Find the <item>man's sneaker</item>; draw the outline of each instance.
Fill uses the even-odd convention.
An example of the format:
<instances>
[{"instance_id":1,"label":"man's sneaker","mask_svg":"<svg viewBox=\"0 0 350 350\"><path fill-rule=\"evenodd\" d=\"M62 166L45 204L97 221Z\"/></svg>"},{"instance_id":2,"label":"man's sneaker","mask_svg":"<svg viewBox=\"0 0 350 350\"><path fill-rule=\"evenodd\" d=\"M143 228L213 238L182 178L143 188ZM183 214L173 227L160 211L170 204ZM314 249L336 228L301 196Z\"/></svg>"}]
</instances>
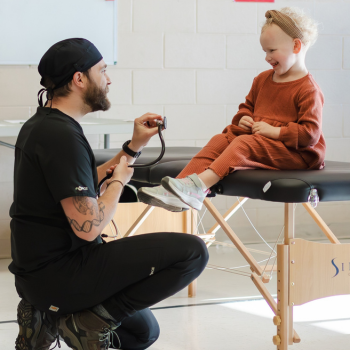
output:
<instances>
[{"instance_id":1,"label":"man's sneaker","mask_svg":"<svg viewBox=\"0 0 350 350\"><path fill-rule=\"evenodd\" d=\"M193 208L197 210L201 210L204 200L209 190L203 191L201 182L197 174L193 174L183 179L176 179L169 177L164 177L161 182L162 186L176 196L183 202Z\"/></svg>"},{"instance_id":2,"label":"man's sneaker","mask_svg":"<svg viewBox=\"0 0 350 350\"><path fill-rule=\"evenodd\" d=\"M189 209L189 206L182 202L179 198L168 191L162 186L158 186L154 187L143 187L138 190L138 197L141 202L154 206L163 208L169 211L176 212L181 212Z\"/></svg>"},{"instance_id":3,"label":"man's sneaker","mask_svg":"<svg viewBox=\"0 0 350 350\"><path fill-rule=\"evenodd\" d=\"M118 350L121 346L118 335L113 331L121 324L117 325L112 322L108 323L90 310L86 310L60 318L59 323L59 333L62 338L69 347L75 350L105 350L109 349L110 345L118 346Z\"/></svg>"},{"instance_id":4,"label":"man's sneaker","mask_svg":"<svg viewBox=\"0 0 350 350\"><path fill-rule=\"evenodd\" d=\"M50 322L47 316L44 312L37 310L30 304L22 298L17 309L17 317L19 328L19 333L15 343L15 350L49 350L51 345L55 340L59 345L58 331L56 322Z\"/></svg>"}]
</instances>

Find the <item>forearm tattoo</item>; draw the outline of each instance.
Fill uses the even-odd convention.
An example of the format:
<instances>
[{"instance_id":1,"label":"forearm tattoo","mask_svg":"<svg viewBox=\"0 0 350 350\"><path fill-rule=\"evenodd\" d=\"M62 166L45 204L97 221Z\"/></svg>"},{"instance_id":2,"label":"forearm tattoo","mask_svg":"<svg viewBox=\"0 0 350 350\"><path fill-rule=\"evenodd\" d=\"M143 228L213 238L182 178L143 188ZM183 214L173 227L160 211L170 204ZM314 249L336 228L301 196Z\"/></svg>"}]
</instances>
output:
<instances>
[{"instance_id":1,"label":"forearm tattoo","mask_svg":"<svg viewBox=\"0 0 350 350\"><path fill-rule=\"evenodd\" d=\"M88 213L91 215L93 215L95 210L95 212L98 216L98 209L97 202L88 197L80 196L75 196L77 197L73 197L73 203L77 210L81 213L85 215Z\"/></svg>"},{"instance_id":2,"label":"forearm tattoo","mask_svg":"<svg viewBox=\"0 0 350 350\"><path fill-rule=\"evenodd\" d=\"M72 219L67 216L67 217L69 224L79 232L83 232L88 233L92 230L93 226L94 226L98 227L104 219L104 213L105 205L101 202L97 204L93 203L93 200L86 197L85 196L86 202L92 202L85 206L85 208L89 208L94 207L95 210L98 218L96 219L91 220L87 220L80 226L78 222L76 220ZM77 210L81 213L86 214L87 209L81 209L81 207L77 208L77 206L76 205ZM74 198L78 198L76 197L72 198L75 206ZM93 214L93 210L89 210L91 211L89 212Z\"/></svg>"}]
</instances>

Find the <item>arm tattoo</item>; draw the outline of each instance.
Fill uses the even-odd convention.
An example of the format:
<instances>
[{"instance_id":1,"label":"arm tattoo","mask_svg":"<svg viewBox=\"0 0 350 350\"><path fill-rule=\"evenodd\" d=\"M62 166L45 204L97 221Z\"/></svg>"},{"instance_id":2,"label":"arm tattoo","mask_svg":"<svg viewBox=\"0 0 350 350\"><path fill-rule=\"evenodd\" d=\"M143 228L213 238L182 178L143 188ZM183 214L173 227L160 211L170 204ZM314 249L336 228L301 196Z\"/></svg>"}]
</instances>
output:
<instances>
[{"instance_id":1,"label":"arm tattoo","mask_svg":"<svg viewBox=\"0 0 350 350\"><path fill-rule=\"evenodd\" d=\"M73 198L73 203L77 210L81 213L85 215L88 213L93 216L94 212L94 210L98 217L98 207L96 202L92 198L83 196L76 196L74 197Z\"/></svg>"},{"instance_id":2,"label":"arm tattoo","mask_svg":"<svg viewBox=\"0 0 350 350\"><path fill-rule=\"evenodd\" d=\"M101 201L98 205L98 219L88 220L87 220L80 226L76 220L72 219L67 216L67 217L69 224L79 232L83 232L88 233L92 230L93 226L94 226L98 227L104 219L104 213L105 205ZM83 214L86 215L86 214L87 213Z\"/></svg>"}]
</instances>

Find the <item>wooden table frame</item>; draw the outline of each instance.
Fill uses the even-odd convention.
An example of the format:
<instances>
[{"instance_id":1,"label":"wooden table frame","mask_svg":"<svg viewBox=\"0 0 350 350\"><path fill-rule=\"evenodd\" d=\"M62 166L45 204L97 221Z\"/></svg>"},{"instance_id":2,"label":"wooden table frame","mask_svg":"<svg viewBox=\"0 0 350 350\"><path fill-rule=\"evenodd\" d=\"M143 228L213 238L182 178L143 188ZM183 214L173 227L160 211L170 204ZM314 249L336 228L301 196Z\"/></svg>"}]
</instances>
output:
<instances>
[{"instance_id":1,"label":"wooden table frame","mask_svg":"<svg viewBox=\"0 0 350 350\"><path fill-rule=\"evenodd\" d=\"M326 276L318 270L316 265L324 260L324 251L329 251L333 257L335 247L344 261L350 262L350 244L341 244L337 238L312 206L308 203L301 203L332 244L324 244L314 243L295 238L295 216L293 203L284 203L284 243L277 246L277 304L264 284L269 282L269 277L263 274L263 269L228 224L227 220L249 199L242 197L222 216L209 199L205 199L204 204L216 221L215 225L205 234L198 235L203 239L208 247L215 241L215 233L221 227L232 242L248 263L252 272L251 279L275 314L273 321L277 328L277 335L273 337L273 343L277 346L277 350L287 350L289 345L301 342L300 338L293 328L293 306L322 297L327 296L350 293L350 278L343 279L339 285L326 289L329 284L330 273L329 268ZM185 232L191 234L197 234L197 216L194 210L180 213L169 213L169 215L178 215L175 220L181 220L183 229L179 232ZM144 206L142 211L123 236L126 237L134 235L143 225L154 209L163 210L139 203L130 203ZM310 289L312 285L307 286L291 281L291 274L296 281L298 276L304 274L309 277L304 277L305 281L310 278L310 273L315 274L315 280L323 282L325 292L321 295L315 290L310 296ZM306 266L308 262L300 263L305 242L312 245L314 251L316 270L310 272ZM189 297L196 297L196 280L189 287ZM296 255L300 264L295 264L294 260L289 257ZM154 232L151 221L148 232ZM175 231L170 223L168 230ZM300 301L292 301L298 296ZM340 253L339 247L343 248ZM163 223L167 218L163 218Z\"/></svg>"}]
</instances>

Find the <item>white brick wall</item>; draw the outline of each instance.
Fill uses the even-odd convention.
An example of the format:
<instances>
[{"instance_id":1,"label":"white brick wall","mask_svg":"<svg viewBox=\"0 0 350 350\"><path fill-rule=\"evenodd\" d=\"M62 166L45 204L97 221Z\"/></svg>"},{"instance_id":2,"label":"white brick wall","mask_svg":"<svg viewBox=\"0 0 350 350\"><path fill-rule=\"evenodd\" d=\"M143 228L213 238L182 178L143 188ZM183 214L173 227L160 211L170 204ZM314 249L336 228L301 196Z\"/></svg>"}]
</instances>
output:
<instances>
[{"instance_id":1,"label":"white brick wall","mask_svg":"<svg viewBox=\"0 0 350 350\"><path fill-rule=\"evenodd\" d=\"M24 66L23 67L17 66L0 66L0 107L11 106L15 107L37 105L37 94L41 87L40 84L40 76L35 68Z\"/></svg>"},{"instance_id":2,"label":"white brick wall","mask_svg":"<svg viewBox=\"0 0 350 350\"><path fill-rule=\"evenodd\" d=\"M307 66L324 92L325 98L323 127L327 143L327 160L350 161L350 20L350 0L277 0L273 3L237 3L230 0L118 0L118 54L118 65L107 68L112 81L109 97L113 107L105 113L96 113L97 117L133 119L147 112L155 112L169 117L169 128L164 135L168 146L204 146L213 135L220 132L229 123L250 89L254 75L268 68L259 42L260 29L266 10L288 6L301 7L320 23L320 36L315 46L311 48L307 56ZM35 112L40 79L35 66L0 66L0 119L26 119ZM13 151L0 146L0 240L0 257L9 253L9 223L8 210L12 199ZM282 204L249 200L245 206L252 220L270 240L280 232ZM328 223L337 228L342 236L346 233L350 215L350 203L322 203L318 209ZM299 206L297 212L297 227L301 235L309 237L320 237L321 233ZM229 221L243 233L242 238L247 241L256 241L256 235L242 212ZM232 197L219 197L214 199L220 210L225 211L236 199ZM111 147L118 147L132 135L111 135ZM93 147L103 147L103 138L97 134L88 137ZM160 145L156 137L149 145ZM13 138L1 139L6 142L15 143ZM207 226L211 226L211 219L207 218L204 222Z\"/></svg>"},{"instance_id":3,"label":"white brick wall","mask_svg":"<svg viewBox=\"0 0 350 350\"><path fill-rule=\"evenodd\" d=\"M270 68L269 64L265 60L265 54L260 45L260 35L256 34L252 35L246 34L227 35L227 68L232 69L253 69L266 70Z\"/></svg>"},{"instance_id":4,"label":"white brick wall","mask_svg":"<svg viewBox=\"0 0 350 350\"><path fill-rule=\"evenodd\" d=\"M343 104L349 101L350 91L350 70L313 70L311 71L316 81L321 88L324 94L325 98L325 103L334 104Z\"/></svg>"},{"instance_id":5,"label":"white brick wall","mask_svg":"<svg viewBox=\"0 0 350 350\"><path fill-rule=\"evenodd\" d=\"M166 131L167 139L176 141L179 137L180 134L183 140L199 139L204 138L208 140L217 133L221 133L226 125L226 118L224 106L208 105L170 105L165 107L165 114L169 119L168 126L168 130Z\"/></svg>"},{"instance_id":6,"label":"white brick wall","mask_svg":"<svg viewBox=\"0 0 350 350\"><path fill-rule=\"evenodd\" d=\"M258 74L257 70L199 70L197 73L197 103L202 104L224 104L224 105L232 103L238 104L244 101L251 87L254 77Z\"/></svg>"},{"instance_id":7,"label":"white brick wall","mask_svg":"<svg viewBox=\"0 0 350 350\"><path fill-rule=\"evenodd\" d=\"M229 0L198 0L198 6L197 11L198 15L197 20L197 28L199 33L210 33L253 34L257 34L257 4L249 3L244 4L242 3L235 3Z\"/></svg>"},{"instance_id":8,"label":"white brick wall","mask_svg":"<svg viewBox=\"0 0 350 350\"><path fill-rule=\"evenodd\" d=\"M325 138L343 138L343 106L334 104L325 104L323 111L323 131Z\"/></svg>"},{"instance_id":9,"label":"white brick wall","mask_svg":"<svg viewBox=\"0 0 350 350\"><path fill-rule=\"evenodd\" d=\"M191 70L137 70L133 72L133 100L134 104L195 104L195 71Z\"/></svg>"},{"instance_id":10,"label":"white brick wall","mask_svg":"<svg viewBox=\"0 0 350 350\"><path fill-rule=\"evenodd\" d=\"M109 99L113 105L118 104L132 104L132 71L125 69L110 69L108 73L112 83L110 87Z\"/></svg>"},{"instance_id":11,"label":"white brick wall","mask_svg":"<svg viewBox=\"0 0 350 350\"><path fill-rule=\"evenodd\" d=\"M178 33L174 34L165 34L165 68L219 68L225 68L226 64L225 53L226 40L225 35L201 34Z\"/></svg>"},{"instance_id":12,"label":"white brick wall","mask_svg":"<svg viewBox=\"0 0 350 350\"><path fill-rule=\"evenodd\" d=\"M190 33L195 31L196 17L196 0L190 0L134 0L133 13L133 30L136 32L190 32Z\"/></svg>"},{"instance_id":13,"label":"white brick wall","mask_svg":"<svg viewBox=\"0 0 350 350\"><path fill-rule=\"evenodd\" d=\"M118 50L119 54L118 59L118 67L123 68L163 68L163 37L162 33L120 33L118 40Z\"/></svg>"},{"instance_id":14,"label":"white brick wall","mask_svg":"<svg viewBox=\"0 0 350 350\"><path fill-rule=\"evenodd\" d=\"M350 69L350 37L344 37L343 40L343 69Z\"/></svg>"},{"instance_id":15,"label":"white brick wall","mask_svg":"<svg viewBox=\"0 0 350 350\"><path fill-rule=\"evenodd\" d=\"M350 24L348 15L350 10L350 2L346 1L343 2L325 1L324 2L318 1L314 11L315 17L318 21L322 23L323 34L328 35L337 35L341 36L350 35Z\"/></svg>"},{"instance_id":16,"label":"white brick wall","mask_svg":"<svg viewBox=\"0 0 350 350\"><path fill-rule=\"evenodd\" d=\"M320 36L314 46L310 48L306 58L306 63L308 68L312 70L341 70L343 62L342 54L343 48L343 38L339 36L332 35L328 36Z\"/></svg>"}]
</instances>

